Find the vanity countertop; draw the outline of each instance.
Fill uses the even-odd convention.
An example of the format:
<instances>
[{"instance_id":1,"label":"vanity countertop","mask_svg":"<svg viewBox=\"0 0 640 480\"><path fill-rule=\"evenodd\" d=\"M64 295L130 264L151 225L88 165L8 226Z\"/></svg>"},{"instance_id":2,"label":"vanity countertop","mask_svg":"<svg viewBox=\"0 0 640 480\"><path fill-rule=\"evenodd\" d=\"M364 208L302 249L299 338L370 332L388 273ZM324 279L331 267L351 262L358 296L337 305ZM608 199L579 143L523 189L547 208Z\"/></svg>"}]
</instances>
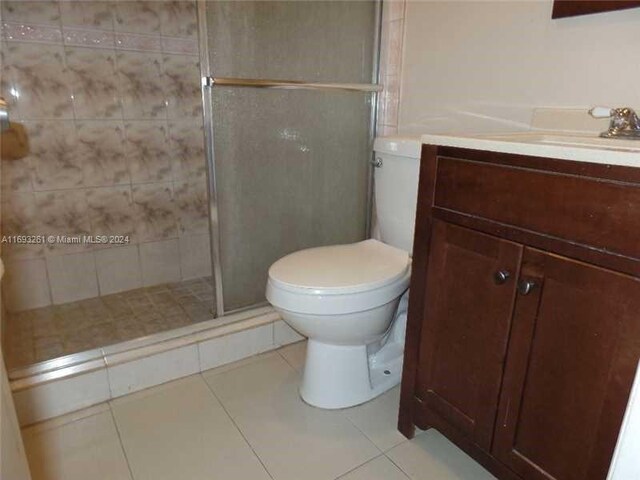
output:
<instances>
[{"instance_id":1,"label":"vanity countertop","mask_svg":"<svg viewBox=\"0 0 640 480\"><path fill-rule=\"evenodd\" d=\"M537 131L529 132L487 135L424 134L420 138L423 144L453 147L500 152L594 163L635 167L640 168L640 140L600 138L595 134L579 134L559 132Z\"/></svg>"}]
</instances>

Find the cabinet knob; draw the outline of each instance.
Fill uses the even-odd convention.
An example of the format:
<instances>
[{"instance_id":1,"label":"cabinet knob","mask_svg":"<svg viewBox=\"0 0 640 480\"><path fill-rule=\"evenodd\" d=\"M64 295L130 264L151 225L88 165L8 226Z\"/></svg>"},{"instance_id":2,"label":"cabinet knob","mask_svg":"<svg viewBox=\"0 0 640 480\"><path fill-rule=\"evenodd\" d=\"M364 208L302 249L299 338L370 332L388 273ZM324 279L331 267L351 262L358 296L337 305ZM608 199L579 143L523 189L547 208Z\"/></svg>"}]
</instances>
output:
<instances>
[{"instance_id":1,"label":"cabinet knob","mask_svg":"<svg viewBox=\"0 0 640 480\"><path fill-rule=\"evenodd\" d=\"M518 284L518 288L517 286L518 292L522 295L528 295L537 285L535 281L528 279L522 279Z\"/></svg>"},{"instance_id":2,"label":"cabinet knob","mask_svg":"<svg viewBox=\"0 0 640 480\"><path fill-rule=\"evenodd\" d=\"M494 273L494 281L496 285L501 285L505 283L510 277L510 272L507 270L499 270Z\"/></svg>"}]
</instances>

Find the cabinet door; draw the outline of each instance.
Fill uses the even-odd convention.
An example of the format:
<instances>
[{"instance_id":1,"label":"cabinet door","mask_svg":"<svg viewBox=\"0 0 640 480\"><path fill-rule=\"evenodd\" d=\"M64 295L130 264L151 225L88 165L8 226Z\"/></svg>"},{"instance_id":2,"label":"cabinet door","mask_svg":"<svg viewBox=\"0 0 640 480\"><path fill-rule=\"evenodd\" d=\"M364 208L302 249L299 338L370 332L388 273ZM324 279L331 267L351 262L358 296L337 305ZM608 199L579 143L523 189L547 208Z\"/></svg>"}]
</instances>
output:
<instances>
[{"instance_id":1,"label":"cabinet door","mask_svg":"<svg viewBox=\"0 0 640 480\"><path fill-rule=\"evenodd\" d=\"M525 479L564 480L605 480L640 354L640 282L632 277L532 249L526 249L523 261L497 421L493 454ZM522 281L535 281L535 286L527 291Z\"/></svg>"},{"instance_id":2,"label":"cabinet door","mask_svg":"<svg viewBox=\"0 0 640 480\"><path fill-rule=\"evenodd\" d=\"M432 233L426 285L426 298L420 348L416 392L428 415L436 415L486 450L490 450L515 292L517 273L523 248L515 243L435 220Z\"/></svg>"}]
</instances>

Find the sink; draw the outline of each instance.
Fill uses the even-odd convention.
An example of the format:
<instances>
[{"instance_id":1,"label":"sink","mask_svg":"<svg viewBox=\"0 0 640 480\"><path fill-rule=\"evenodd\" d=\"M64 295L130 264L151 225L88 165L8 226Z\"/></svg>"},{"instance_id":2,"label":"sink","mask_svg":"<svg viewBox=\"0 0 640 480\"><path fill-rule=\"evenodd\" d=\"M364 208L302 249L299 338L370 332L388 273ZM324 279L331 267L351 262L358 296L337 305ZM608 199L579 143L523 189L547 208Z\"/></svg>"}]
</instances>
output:
<instances>
[{"instance_id":1,"label":"sink","mask_svg":"<svg viewBox=\"0 0 640 480\"><path fill-rule=\"evenodd\" d=\"M522 133L499 135L486 135L475 137L481 139L509 142L550 145L576 147L578 148L603 149L615 151L640 152L640 140L616 139L598 137L596 134L591 135L578 135L537 132L529 132L527 133Z\"/></svg>"}]
</instances>

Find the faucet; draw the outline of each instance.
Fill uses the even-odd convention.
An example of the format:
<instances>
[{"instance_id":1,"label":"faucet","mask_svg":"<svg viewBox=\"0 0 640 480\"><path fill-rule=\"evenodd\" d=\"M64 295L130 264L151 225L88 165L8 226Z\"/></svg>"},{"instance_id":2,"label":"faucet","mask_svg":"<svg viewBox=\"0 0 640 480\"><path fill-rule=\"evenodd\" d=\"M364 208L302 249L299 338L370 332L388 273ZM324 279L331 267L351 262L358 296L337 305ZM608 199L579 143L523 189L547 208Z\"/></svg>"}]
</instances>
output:
<instances>
[{"instance_id":1,"label":"faucet","mask_svg":"<svg viewBox=\"0 0 640 480\"><path fill-rule=\"evenodd\" d=\"M599 137L611 138L640 139L640 119L633 109L626 107L621 108L599 107L594 107L588 111L590 115L595 118L611 118L610 124L608 130L601 133Z\"/></svg>"}]
</instances>

